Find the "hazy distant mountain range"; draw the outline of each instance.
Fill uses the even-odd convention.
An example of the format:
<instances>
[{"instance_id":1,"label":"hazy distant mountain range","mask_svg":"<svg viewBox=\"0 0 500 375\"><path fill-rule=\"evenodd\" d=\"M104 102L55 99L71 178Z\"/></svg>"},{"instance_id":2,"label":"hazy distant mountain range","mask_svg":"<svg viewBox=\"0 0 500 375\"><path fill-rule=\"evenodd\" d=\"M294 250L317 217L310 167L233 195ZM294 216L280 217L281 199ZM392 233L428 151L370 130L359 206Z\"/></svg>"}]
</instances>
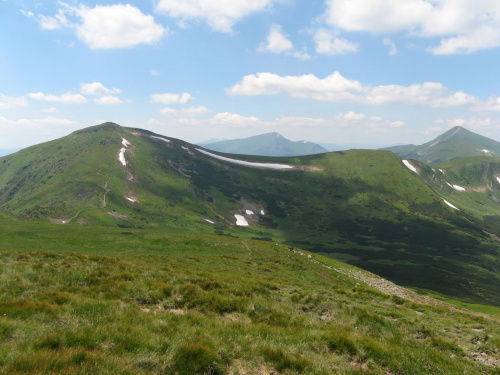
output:
<instances>
[{"instance_id":1,"label":"hazy distant mountain range","mask_svg":"<svg viewBox=\"0 0 500 375\"><path fill-rule=\"evenodd\" d=\"M229 140L214 142L207 141L202 144L205 148L215 151L234 154L266 156L298 156L323 153L328 152L329 150L315 143L307 141L293 141L289 140L277 133L269 133L241 139Z\"/></svg>"}]
</instances>

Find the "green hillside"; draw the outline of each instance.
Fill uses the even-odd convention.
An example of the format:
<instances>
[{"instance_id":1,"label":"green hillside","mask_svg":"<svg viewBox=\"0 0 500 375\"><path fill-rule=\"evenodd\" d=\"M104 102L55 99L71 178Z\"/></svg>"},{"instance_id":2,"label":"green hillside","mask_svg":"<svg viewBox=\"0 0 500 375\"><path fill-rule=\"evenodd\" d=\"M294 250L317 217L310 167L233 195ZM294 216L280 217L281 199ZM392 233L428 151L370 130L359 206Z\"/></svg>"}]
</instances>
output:
<instances>
[{"instance_id":1,"label":"green hillside","mask_svg":"<svg viewBox=\"0 0 500 375\"><path fill-rule=\"evenodd\" d=\"M30 148L0 159L0 209L24 220L44 221L73 226L117 226L123 229L164 229L268 240L299 247L351 263L403 285L431 290L466 301L500 306L500 251L497 239L483 231L484 217L479 214L481 202L472 200L460 210L451 209L443 200L459 205L454 189L449 190L444 179L440 186L427 177L436 172L424 165L419 166L421 174L410 171L397 156L390 152L358 150L288 158L231 156L239 160L286 165L284 170L249 167L218 159L193 145L138 129L123 128L110 123L76 132L58 140ZM494 202L489 207L488 215L500 215L500 206ZM237 214L250 225L244 227L237 226ZM497 195L500 187L496 185L492 187ZM120 160L122 150L126 167Z\"/></svg>"},{"instance_id":2,"label":"green hillside","mask_svg":"<svg viewBox=\"0 0 500 375\"><path fill-rule=\"evenodd\" d=\"M430 165L438 165L453 160L466 157L481 156L487 156L500 157L500 142L495 141L467 130L459 126L451 129L435 139L429 142L419 146L413 145L407 145L385 148L384 150L391 151L405 159L414 159Z\"/></svg>"},{"instance_id":3,"label":"green hillside","mask_svg":"<svg viewBox=\"0 0 500 375\"><path fill-rule=\"evenodd\" d=\"M28 374L228 374L500 374L500 324L491 317L471 313L413 293L368 273L334 260L281 244L236 238L158 230L108 227L60 226L41 223L0 222L2 237L0 254L0 372L9 375Z\"/></svg>"},{"instance_id":4,"label":"green hillside","mask_svg":"<svg viewBox=\"0 0 500 375\"><path fill-rule=\"evenodd\" d=\"M221 141L202 145L204 148L215 151L234 154L254 155L265 156L297 156L324 153L329 151L316 143L305 141L291 141L285 138L281 135L277 133L269 133L241 139Z\"/></svg>"}]
</instances>

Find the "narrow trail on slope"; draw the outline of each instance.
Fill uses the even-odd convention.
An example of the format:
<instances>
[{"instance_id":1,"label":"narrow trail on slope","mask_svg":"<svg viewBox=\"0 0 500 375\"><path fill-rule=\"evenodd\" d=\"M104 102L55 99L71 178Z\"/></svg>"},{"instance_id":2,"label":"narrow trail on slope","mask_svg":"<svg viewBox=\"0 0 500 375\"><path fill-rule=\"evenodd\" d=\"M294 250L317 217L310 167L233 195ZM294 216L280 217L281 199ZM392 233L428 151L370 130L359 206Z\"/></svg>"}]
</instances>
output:
<instances>
[{"instance_id":1,"label":"narrow trail on slope","mask_svg":"<svg viewBox=\"0 0 500 375\"><path fill-rule=\"evenodd\" d=\"M111 190L107 188L108 182L109 181L106 181L105 186L103 188L105 191L105 195L104 193L102 207L105 208L106 206L106 196L110 191Z\"/></svg>"}]
</instances>

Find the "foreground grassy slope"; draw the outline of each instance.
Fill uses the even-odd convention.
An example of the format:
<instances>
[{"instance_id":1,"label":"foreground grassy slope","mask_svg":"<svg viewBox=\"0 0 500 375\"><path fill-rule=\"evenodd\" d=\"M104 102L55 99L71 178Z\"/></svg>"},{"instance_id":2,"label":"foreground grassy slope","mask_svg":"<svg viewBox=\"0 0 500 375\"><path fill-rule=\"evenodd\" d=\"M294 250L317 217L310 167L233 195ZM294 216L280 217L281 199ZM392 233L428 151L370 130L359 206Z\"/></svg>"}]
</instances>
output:
<instances>
[{"instance_id":1,"label":"foreground grassy slope","mask_svg":"<svg viewBox=\"0 0 500 375\"><path fill-rule=\"evenodd\" d=\"M408 293L399 296L400 288L390 285L387 290L397 294L390 297L360 280L375 277L339 262L280 244L216 236L187 234L148 230L68 226L53 230L54 226L45 224L16 224L8 220L0 223L5 238L0 255L0 372L14 374L362 374L499 374L500 331L498 322L485 316L477 316Z\"/></svg>"},{"instance_id":2,"label":"foreground grassy slope","mask_svg":"<svg viewBox=\"0 0 500 375\"><path fill-rule=\"evenodd\" d=\"M77 132L59 140L24 150L0 160L0 208L24 219L52 221L72 225L105 225L126 228L162 228L194 233L224 234L247 238L268 239L297 246L360 266L404 285L430 289L471 302L500 305L500 253L498 243L482 230L483 219L464 210L454 211L442 201L443 191L430 187L427 180L406 168L399 158L390 152L358 150L290 158L277 158L234 156L240 159L289 164L295 168L282 171L246 167L219 161L196 150L194 146L176 139L162 138L144 130L123 128L115 124L105 124ZM250 224L247 228L236 227L234 214L244 215ZM131 144L125 150L126 167L119 162L118 155L123 146L123 137ZM500 206L491 205L491 214L500 213Z\"/></svg>"}]
</instances>

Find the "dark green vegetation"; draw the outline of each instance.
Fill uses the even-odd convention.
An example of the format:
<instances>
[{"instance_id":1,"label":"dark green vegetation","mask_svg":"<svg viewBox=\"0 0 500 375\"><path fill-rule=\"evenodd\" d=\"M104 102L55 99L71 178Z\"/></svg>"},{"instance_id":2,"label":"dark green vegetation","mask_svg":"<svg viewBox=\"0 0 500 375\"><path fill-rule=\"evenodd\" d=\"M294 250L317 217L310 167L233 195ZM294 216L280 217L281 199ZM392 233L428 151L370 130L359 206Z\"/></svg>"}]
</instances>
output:
<instances>
[{"instance_id":1,"label":"dark green vegetation","mask_svg":"<svg viewBox=\"0 0 500 375\"><path fill-rule=\"evenodd\" d=\"M457 126L431 141L420 146L410 145L396 146L383 149L393 152L402 158L407 159L414 159L430 165L438 165L453 160L466 157L479 156L487 156L500 157L500 143L491 139L479 135Z\"/></svg>"},{"instance_id":2,"label":"dark green vegetation","mask_svg":"<svg viewBox=\"0 0 500 375\"><path fill-rule=\"evenodd\" d=\"M168 142L151 137L155 134L139 129L126 129L110 123L80 131L58 140L29 148L0 159L0 209L23 220L51 221L69 226L118 226L124 230L160 228L179 231L271 240L303 248L354 264L403 285L432 290L467 302L500 306L499 206L500 188L494 170L490 168L487 192L458 192L446 184L447 175L415 161L419 174L411 171L391 152L357 150L290 158L274 158L238 156L239 159L288 164L295 168L281 171L241 166L217 160L201 153L192 145L173 139ZM126 168L118 160L123 137L132 144L125 150ZM251 227L236 227L234 214L244 215ZM459 174L455 178L450 167L450 182L460 185ZM445 204L443 198L462 209L454 210Z\"/></svg>"},{"instance_id":3,"label":"dark green vegetation","mask_svg":"<svg viewBox=\"0 0 500 375\"><path fill-rule=\"evenodd\" d=\"M455 309L434 300L426 300L410 293L390 296L365 284L361 279L379 280L373 276L330 258L307 254L283 244L210 235L177 233L173 231L90 226L57 226L46 223L26 223L3 217L0 221L2 240L0 255L0 372L11 375L26 374L285 374L499 374L500 327L498 321ZM403 290L392 286L391 291Z\"/></svg>"},{"instance_id":4,"label":"dark green vegetation","mask_svg":"<svg viewBox=\"0 0 500 375\"><path fill-rule=\"evenodd\" d=\"M305 141L291 141L276 133L269 133L241 139L221 141L202 145L206 149L227 153L236 154L267 156L297 156L324 153L329 151L316 143Z\"/></svg>"}]
</instances>

